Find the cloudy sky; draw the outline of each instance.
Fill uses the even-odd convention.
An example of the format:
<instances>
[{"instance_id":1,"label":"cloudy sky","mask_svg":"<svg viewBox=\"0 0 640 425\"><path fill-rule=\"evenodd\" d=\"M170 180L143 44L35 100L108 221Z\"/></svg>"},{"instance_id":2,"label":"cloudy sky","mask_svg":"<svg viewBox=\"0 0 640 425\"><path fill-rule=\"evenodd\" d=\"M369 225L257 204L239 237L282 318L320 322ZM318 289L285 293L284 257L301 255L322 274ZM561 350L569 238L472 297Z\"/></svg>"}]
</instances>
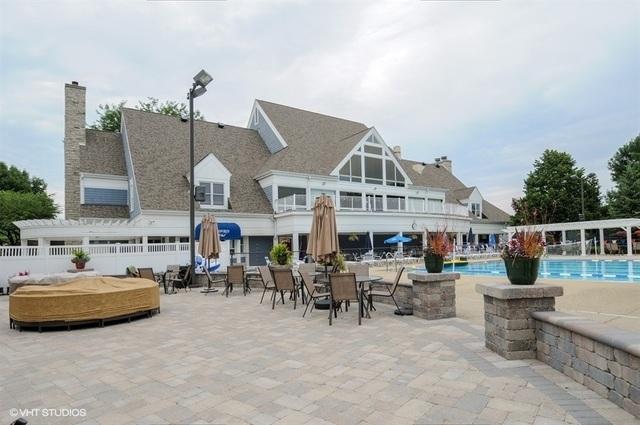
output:
<instances>
[{"instance_id":1,"label":"cloudy sky","mask_svg":"<svg viewBox=\"0 0 640 425\"><path fill-rule=\"evenodd\" d=\"M28 170L31 174L45 178L60 204L63 191L63 84L75 79L87 87L88 124L94 123L96 105L125 99L132 105L149 96L183 101L192 76L203 67L216 78L197 106L209 120L246 126L253 99L258 98L360 121L379 130L388 145L402 145L404 157L427 161L444 154L453 160L455 173L468 185L478 185L485 198L508 210L512 197L520 196L523 178L546 147L569 151L583 168L597 173L604 189L611 188L606 162L618 147L640 132L640 0L604 1L326 1L122 1L83 2L0 0L0 160Z\"/></svg>"}]
</instances>

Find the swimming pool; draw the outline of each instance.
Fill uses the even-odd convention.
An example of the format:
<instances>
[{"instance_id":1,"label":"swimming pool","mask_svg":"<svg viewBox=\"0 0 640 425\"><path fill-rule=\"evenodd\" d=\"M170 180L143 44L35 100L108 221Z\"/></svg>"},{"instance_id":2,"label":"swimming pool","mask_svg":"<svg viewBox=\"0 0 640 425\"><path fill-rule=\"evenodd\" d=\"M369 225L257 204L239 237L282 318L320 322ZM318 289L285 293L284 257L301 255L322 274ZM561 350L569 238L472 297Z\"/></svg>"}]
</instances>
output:
<instances>
[{"instance_id":1,"label":"swimming pool","mask_svg":"<svg viewBox=\"0 0 640 425\"><path fill-rule=\"evenodd\" d=\"M624 282L640 283L640 260L620 260L616 259L608 260L567 260L543 259L540 265L539 278L581 280L590 280ZM473 262L463 266L455 265L455 271L463 274L472 275L507 276L503 260ZM445 266L445 271L453 271L453 266Z\"/></svg>"}]
</instances>

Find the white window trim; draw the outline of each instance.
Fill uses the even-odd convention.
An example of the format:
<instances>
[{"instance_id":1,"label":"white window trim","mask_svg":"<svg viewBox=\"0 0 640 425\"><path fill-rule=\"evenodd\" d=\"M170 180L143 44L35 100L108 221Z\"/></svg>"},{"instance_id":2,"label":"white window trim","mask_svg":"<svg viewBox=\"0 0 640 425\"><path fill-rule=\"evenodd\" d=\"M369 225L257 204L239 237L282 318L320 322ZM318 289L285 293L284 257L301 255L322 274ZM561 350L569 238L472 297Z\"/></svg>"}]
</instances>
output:
<instances>
[{"instance_id":1,"label":"white window trim","mask_svg":"<svg viewBox=\"0 0 640 425\"><path fill-rule=\"evenodd\" d=\"M228 191L227 182L218 180L213 180L203 179L198 181L198 186L205 183L210 185L210 190L212 191L212 184L219 184L223 185L223 204L221 205L205 204L207 203L201 202L199 203L201 209L209 209L224 210L228 209ZM213 191L211 193L211 200L213 200Z\"/></svg>"},{"instance_id":2,"label":"white window trim","mask_svg":"<svg viewBox=\"0 0 640 425\"><path fill-rule=\"evenodd\" d=\"M288 146L285 140L279 132L268 116L260 105L257 100L254 103L252 115L249 120L249 125L246 126L251 129L251 125L257 125L252 123L252 121L255 120L256 111L259 111L264 122L269 126L271 130L275 135L279 142L282 146L284 148Z\"/></svg>"}]
</instances>

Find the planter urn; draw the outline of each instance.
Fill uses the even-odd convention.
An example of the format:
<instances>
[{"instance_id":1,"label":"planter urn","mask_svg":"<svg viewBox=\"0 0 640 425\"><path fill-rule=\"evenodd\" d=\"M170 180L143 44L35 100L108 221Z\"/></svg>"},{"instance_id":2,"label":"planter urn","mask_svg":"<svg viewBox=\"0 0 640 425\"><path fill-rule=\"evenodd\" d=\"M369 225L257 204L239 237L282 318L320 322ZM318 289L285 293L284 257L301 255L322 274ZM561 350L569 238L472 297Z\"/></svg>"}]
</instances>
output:
<instances>
[{"instance_id":1,"label":"planter urn","mask_svg":"<svg viewBox=\"0 0 640 425\"><path fill-rule=\"evenodd\" d=\"M430 273L441 273L443 269L444 261L444 257L431 253L426 253L424 257L424 261L426 270Z\"/></svg>"},{"instance_id":2,"label":"planter urn","mask_svg":"<svg viewBox=\"0 0 640 425\"><path fill-rule=\"evenodd\" d=\"M538 258L533 258L518 257L514 258L504 258L505 265L507 276L511 284L516 285L533 285L537 279L538 275L540 259Z\"/></svg>"}]
</instances>

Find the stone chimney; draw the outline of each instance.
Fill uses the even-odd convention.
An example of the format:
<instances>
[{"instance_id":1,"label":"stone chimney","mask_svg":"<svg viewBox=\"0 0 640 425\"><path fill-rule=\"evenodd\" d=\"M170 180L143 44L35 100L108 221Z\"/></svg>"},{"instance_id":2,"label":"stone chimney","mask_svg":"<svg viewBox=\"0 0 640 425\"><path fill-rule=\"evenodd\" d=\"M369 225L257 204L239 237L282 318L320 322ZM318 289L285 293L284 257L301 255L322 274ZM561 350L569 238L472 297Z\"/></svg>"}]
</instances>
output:
<instances>
[{"instance_id":1,"label":"stone chimney","mask_svg":"<svg viewBox=\"0 0 640 425\"><path fill-rule=\"evenodd\" d=\"M401 159L401 146L397 145L393 147L392 151L394 155L397 159Z\"/></svg>"},{"instance_id":2,"label":"stone chimney","mask_svg":"<svg viewBox=\"0 0 640 425\"><path fill-rule=\"evenodd\" d=\"M441 156L439 159L439 161L436 161L441 167L445 169L451 173L453 172L452 169L452 161L447 158L447 156Z\"/></svg>"},{"instance_id":3,"label":"stone chimney","mask_svg":"<svg viewBox=\"0 0 640 425\"><path fill-rule=\"evenodd\" d=\"M65 180L65 219L78 219L80 215L80 177L79 173L80 163L80 146L86 145L86 88L74 81L70 84L65 84L65 121L64 144Z\"/></svg>"}]
</instances>

